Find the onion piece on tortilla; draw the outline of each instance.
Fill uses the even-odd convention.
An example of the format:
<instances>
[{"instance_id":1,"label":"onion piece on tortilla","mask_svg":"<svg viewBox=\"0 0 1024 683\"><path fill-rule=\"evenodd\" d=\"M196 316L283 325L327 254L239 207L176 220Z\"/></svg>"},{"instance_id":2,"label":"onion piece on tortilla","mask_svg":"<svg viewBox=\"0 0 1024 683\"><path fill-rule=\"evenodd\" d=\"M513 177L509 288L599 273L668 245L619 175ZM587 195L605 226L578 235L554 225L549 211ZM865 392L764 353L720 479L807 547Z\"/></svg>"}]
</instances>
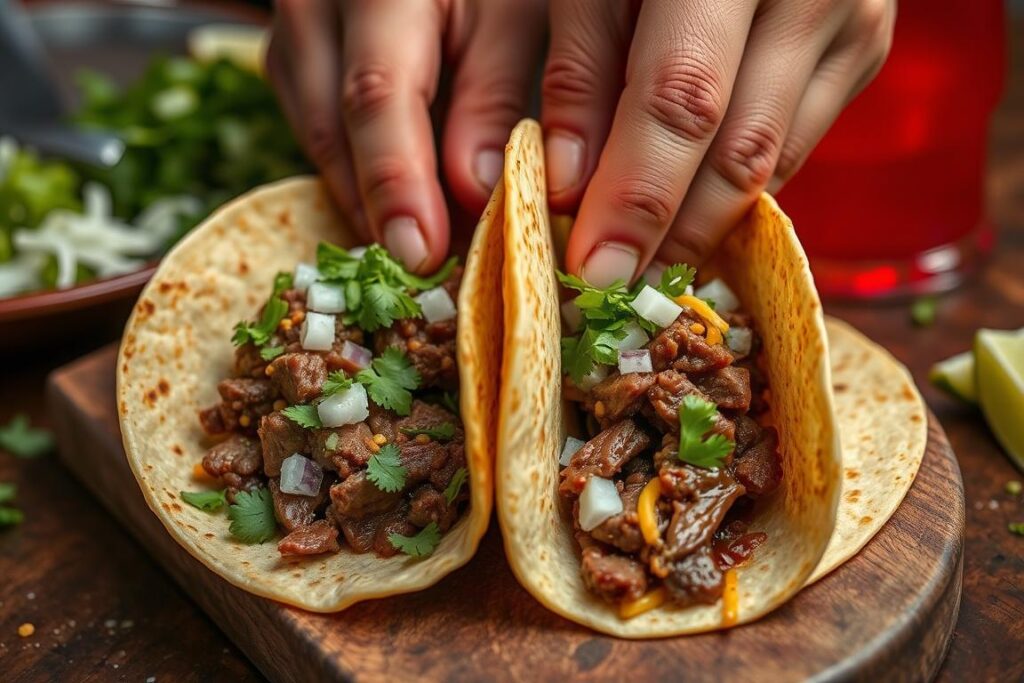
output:
<instances>
[{"instance_id":1,"label":"onion piece on tortilla","mask_svg":"<svg viewBox=\"0 0 1024 683\"><path fill-rule=\"evenodd\" d=\"M663 328L672 324L682 311L682 307L649 285L645 285L630 305L639 316Z\"/></svg>"},{"instance_id":2,"label":"onion piece on tortilla","mask_svg":"<svg viewBox=\"0 0 1024 683\"><path fill-rule=\"evenodd\" d=\"M564 467L570 463L572 456L584 446L586 442L572 436L567 436L564 446L559 459L559 464Z\"/></svg>"},{"instance_id":3,"label":"onion piece on tortilla","mask_svg":"<svg viewBox=\"0 0 1024 683\"><path fill-rule=\"evenodd\" d=\"M635 349L637 350L620 351L619 356L618 366L620 374L637 373L646 373L653 372L653 366L650 351L646 349Z\"/></svg>"},{"instance_id":4,"label":"onion piece on tortilla","mask_svg":"<svg viewBox=\"0 0 1024 683\"><path fill-rule=\"evenodd\" d=\"M623 511L623 504L614 481L595 476L591 476L579 497L579 520L581 529L588 532L592 530L611 517Z\"/></svg>"},{"instance_id":5,"label":"onion piece on tortilla","mask_svg":"<svg viewBox=\"0 0 1024 683\"><path fill-rule=\"evenodd\" d=\"M329 397L321 402L317 408L321 423L326 427L338 427L363 421L369 416L367 392L362 384L355 383L348 388Z\"/></svg>"},{"instance_id":6,"label":"onion piece on tortilla","mask_svg":"<svg viewBox=\"0 0 1024 683\"><path fill-rule=\"evenodd\" d=\"M312 312L307 312L300 331L300 344L304 350L313 351L328 351L332 349L335 336L335 315Z\"/></svg>"},{"instance_id":7,"label":"onion piece on tortilla","mask_svg":"<svg viewBox=\"0 0 1024 683\"><path fill-rule=\"evenodd\" d=\"M346 301L344 291L340 286L317 282L309 286L307 297L307 306L310 310L322 313L340 313L346 311Z\"/></svg>"},{"instance_id":8,"label":"onion piece on tortilla","mask_svg":"<svg viewBox=\"0 0 1024 683\"><path fill-rule=\"evenodd\" d=\"M313 496L318 495L323 478L323 470L318 463L298 453L294 453L282 462L280 480L279 484L281 492L289 494L307 496Z\"/></svg>"},{"instance_id":9,"label":"onion piece on tortilla","mask_svg":"<svg viewBox=\"0 0 1024 683\"><path fill-rule=\"evenodd\" d=\"M433 323L445 321L455 318L457 313L455 304L445 288L440 286L426 291L415 297L415 301L420 305L424 317L428 323Z\"/></svg>"}]
</instances>

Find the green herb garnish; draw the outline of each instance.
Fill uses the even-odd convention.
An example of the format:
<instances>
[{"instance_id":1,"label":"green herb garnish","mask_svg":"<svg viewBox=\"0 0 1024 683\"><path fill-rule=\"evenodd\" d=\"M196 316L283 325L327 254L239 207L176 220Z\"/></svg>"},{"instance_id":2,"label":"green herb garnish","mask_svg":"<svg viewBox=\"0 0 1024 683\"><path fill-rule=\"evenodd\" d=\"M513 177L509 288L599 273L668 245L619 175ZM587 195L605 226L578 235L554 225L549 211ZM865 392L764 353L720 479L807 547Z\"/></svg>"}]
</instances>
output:
<instances>
[{"instance_id":1,"label":"green herb garnish","mask_svg":"<svg viewBox=\"0 0 1024 683\"><path fill-rule=\"evenodd\" d=\"M455 425L449 422L439 424L435 427L418 429L412 428L403 428L399 431L408 436L412 436L425 435L437 441L449 441L455 436Z\"/></svg>"},{"instance_id":2,"label":"green herb garnish","mask_svg":"<svg viewBox=\"0 0 1024 683\"><path fill-rule=\"evenodd\" d=\"M0 503L6 503L12 501L16 495L17 489L16 485L14 483L0 482Z\"/></svg>"},{"instance_id":3,"label":"green herb garnish","mask_svg":"<svg viewBox=\"0 0 1024 683\"><path fill-rule=\"evenodd\" d=\"M345 390L351 387L353 383L352 379L346 376L343 371L339 370L330 373L322 388L322 396L327 397Z\"/></svg>"},{"instance_id":4,"label":"green herb garnish","mask_svg":"<svg viewBox=\"0 0 1024 683\"><path fill-rule=\"evenodd\" d=\"M0 506L0 527L11 526L21 523L24 519L23 513L18 509L2 506Z\"/></svg>"},{"instance_id":5,"label":"green herb garnish","mask_svg":"<svg viewBox=\"0 0 1024 683\"><path fill-rule=\"evenodd\" d=\"M1008 530L1012 533L1017 535L1024 536L1024 522L1012 522L1008 524Z\"/></svg>"},{"instance_id":6,"label":"green herb garnish","mask_svg":"<svg viewBox=\"0 0 1024 683\"><path fill-rule=\"evenodd\" d=\"M684 294L688 286L692 284L696 275L696 269L685 264L676 264L665 268L662 273L659 285L656 289L670 298L674 298Z\"/></svg>"},{"instance_id":7,"label":"green herb garnish","mask_svg":"<svg viewBox=\"0 0 1024 683\"><path fill-rule=\"evenodd\" d=\"M188 504L201 510L209 512L216 511L222 508L226 502L226 488L219 491L204 491L196 492L180 491L180 497Z\"/></svg>"},{"instance_id":8,"label":"green herb garnish","mask_svg":"<svg viewBox=\"0 0 1024 683\"><path fill-rule=\"evenodd\" d=\"M467 469L461 466L454 474L451 480L443 492L446 500L449 505L453 503L461 490L467 478Z\"/></svg>"},{"instance_id":9,"label":"green herb garnish","mask_svg":"<svg viewBox=\"0 0 1024 683\"><path fill-rule=\"evenodd\" d=\"M385 444L378 453L372 456L367 463L367 477L380 490L386 492L396 492L403 489L406 481L407 471L401 464L399 448L393 444Z\"/></svg>"},{"instance_id":10,"label":"green herb garnish","mask_svg":"<svg viewBox=\"0 0 1024 683\"><path fill-rule=\"evenodd\" d=\"M283 271L277 273L274 278L272 296L280 296L283 292L292 288L293 284L293 277L292 273Z\"/></svg>"},{"instance_id":11,"label":"green herb garnish","mask_svg":"<svg viewBox=\"0 0 1024 683\"><path fill-rule=\"evenodd\" d=\"M454 414L458 414L460 409L459 402L459 394L457 390L450 392L446 391L442 393L439 402L441 405Z\"/></svg>"},{"instance_id":12,"label":"green herb garnish","mask_svg":"<svg viewBox=\"0 0 1024 683\"><path fill-rule=\"evenodd\" d=\"M393 547L407 555L418 558L430 555L440 542L441 534L438 526L435 522L431 522L414 536L406 536L395 533L389 534L388 539Z\"/></svg>"},{"instance_id":13,"label":"green herb garnish","mask_svg":"<svg viewBox=\"0 0 1024 683\"><path fill-rule=\"evenodd\" d=\"M252 492L242 491L235 495L235 503L229 506L228 517L231 521L229 528L230 534L243 543L250 544L262 543L272 538L276 534L277 528L271 493L264 487Z\"/></svg>"},{"instance_id":14,"label":"green herb garnish","mask_svg":"<svg viewBox=\"0 0 1024 683\"><path fill-rule=\"evenodd\" d=\"M289 311L289 304L276 295L272 295L264 308L259 322L253 324L246 321L242 321L236 324L232 342L239 347L250 341L257 346L261 346L267 343L281 321Z\"/></svg>"},{"instance_id":15,"label":"green herb garnish","mask_svg":"<svg viewBox=\"0 0 1024 683\"><path fill-rule=\"evenodd\" d=\"M282 410L282 414L301 426L308 429L320 428L322 425L316 405L294 405L289 406Z\"/></svg>"},{"instance_id":16,"label":"green herb garnish","mask_svg":"<svg viewBox=\"0 0 1024 683\"><path fill-rule=\"evenodd\" d=\"M1006 483L1005 488L1005 492L1010 495L1015 496L1020 495L1024 489L1020 481L1015 480L1011 480Z\"/></svg>"},{"instance_id":17,"label":"green herb garnish","mask_svg":"<svg viewBox=\"0 0 1024 683\"><path fill-rule=\"evenodd\" d=\"M705 437L714 425L718 414L717 407L712 403L694 395L686 395L678 411L680 427L678 458L682 461L698 467L717 468L724 466L724 460L733 450L735 442L720 434L715 434Z\"/></svg>"},{"instance_id":18,"label":"green herb garnish","mask_svg":"<svg viewBox=\"0 0 1024 683\"><path fill-rule=\"evenodd\" d=\"M283 346L266 346L260 349L260 355L263 360L267 361L271 361L284 353L285 347Z\"/></svg>"},{"instance_id":19,"label":"green herb garnish","mask_svg":"<svg viewBox=\"0 0 1024 683\"><path fill-rule=\"evenodd\" d=\"M5 425L0 427L0 448L9 452L18 458L35 458L53 449L54 438L49 431L43 429L31 428L28 416L24 414L17 414Z\"/></svg>"},{"instance_id":20,"label":"green herb garnish","mask_svg":"<svg viewBox=\"0 0 1024 683\"><path fill-rule=\"evenodd\" d=\"M937 315L938 301L936 297L932 296L926 296L917 299L912 303L911 310L911 318L914 325L921 327L926 327L932 325L935 321Z\"/></svg>"},{"instance_id":21,"label":"green herb garnish","mask_svg":"<svg viewBox=\"0 0 1024 683\"><path fill-rule=\"evenodd\" d=\"M412 391L419 386L421 379L417 370L413 367L404 353L396 347L388 347L383 353L371 362L371 367L360 371L356 376L356 380L364 385L370 398L381 407L395 411L398 415L408 415L411 409Z\"/></svg>"}]
</instances>

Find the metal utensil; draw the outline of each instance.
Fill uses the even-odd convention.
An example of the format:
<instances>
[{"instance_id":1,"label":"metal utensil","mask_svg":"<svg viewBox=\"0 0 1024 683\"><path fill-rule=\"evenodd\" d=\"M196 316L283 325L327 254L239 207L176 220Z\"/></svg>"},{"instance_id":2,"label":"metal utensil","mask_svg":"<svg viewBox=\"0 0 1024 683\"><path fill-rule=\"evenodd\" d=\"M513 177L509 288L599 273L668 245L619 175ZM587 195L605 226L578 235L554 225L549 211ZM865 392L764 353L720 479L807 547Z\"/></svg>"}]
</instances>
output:
<instances>
[{"instance_id":1,"label":"metal utensil","mask_svg":"<svg viewBox=\"0 0 1024 683\"><path fill-rule=\"evenodd\" d=\"M0 0L0 93L7 94L0 103L0 134L10 135L19 141L44 153L98 166L114 166L124 153L124 143L114 135L98 131L79 131L65 124L66 112L48 69L45 51L28 17L16 2Z\"/></svg>"}]
</instances>

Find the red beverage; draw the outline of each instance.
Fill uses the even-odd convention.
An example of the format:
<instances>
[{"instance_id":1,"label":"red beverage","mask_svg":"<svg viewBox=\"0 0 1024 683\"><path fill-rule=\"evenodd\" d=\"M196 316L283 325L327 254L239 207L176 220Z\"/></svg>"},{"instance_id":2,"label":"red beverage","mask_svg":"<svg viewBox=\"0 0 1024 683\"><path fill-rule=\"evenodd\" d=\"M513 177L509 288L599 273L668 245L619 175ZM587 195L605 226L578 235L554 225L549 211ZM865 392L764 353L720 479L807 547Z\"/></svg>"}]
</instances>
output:
<instances>
[{"instance_id":1,"label":"red beverage","mask_svg":"<svg viewBox=\"0 0 1024 683\"><path fill-rule=\"evenodd\" d=\"M882 71L843 113L794 179L780 192L780 203L793 219L809 257L820 289L827 294L867 297L934 291L954 287L992 243L985 212L985 179L988 124L1001 92L1005 69L1003 0L900 0L893 48Z\"/></svg>"}]
</instances>

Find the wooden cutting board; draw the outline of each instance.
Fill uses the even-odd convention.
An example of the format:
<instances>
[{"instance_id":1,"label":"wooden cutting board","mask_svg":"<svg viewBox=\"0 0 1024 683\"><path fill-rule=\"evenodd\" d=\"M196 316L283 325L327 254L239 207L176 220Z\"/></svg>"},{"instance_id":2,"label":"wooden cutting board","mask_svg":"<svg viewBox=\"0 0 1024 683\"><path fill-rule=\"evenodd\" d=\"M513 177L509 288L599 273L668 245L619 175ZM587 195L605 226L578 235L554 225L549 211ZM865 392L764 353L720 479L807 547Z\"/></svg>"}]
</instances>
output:
<instances>
[{"instance_id":1,"label":"wooden cutting board","mask_svg":"<svg viewBox=\"0 0 1024 683\"><path fill-rule=\"evenodd\" d=\"M753 681L838 680L905 681L930 679L940 666L956 620L961 592L964 515L963 487L957 462L940 426L932 415L926 455L915 483L893 518L858 556L761 621L727 632L652 641L623 641L598 634L547 612L518 585L505 563L497 526L493 522L475 559L427 591L358 604L337 615L312 614L248 594L216 576L177 545L147 507L123 455L114 401L115 347L108 347L53 373L48 389L63 461L149 551L268 677L276 681L337 680L635 680Z\"/></svg>"}]
</instances>

